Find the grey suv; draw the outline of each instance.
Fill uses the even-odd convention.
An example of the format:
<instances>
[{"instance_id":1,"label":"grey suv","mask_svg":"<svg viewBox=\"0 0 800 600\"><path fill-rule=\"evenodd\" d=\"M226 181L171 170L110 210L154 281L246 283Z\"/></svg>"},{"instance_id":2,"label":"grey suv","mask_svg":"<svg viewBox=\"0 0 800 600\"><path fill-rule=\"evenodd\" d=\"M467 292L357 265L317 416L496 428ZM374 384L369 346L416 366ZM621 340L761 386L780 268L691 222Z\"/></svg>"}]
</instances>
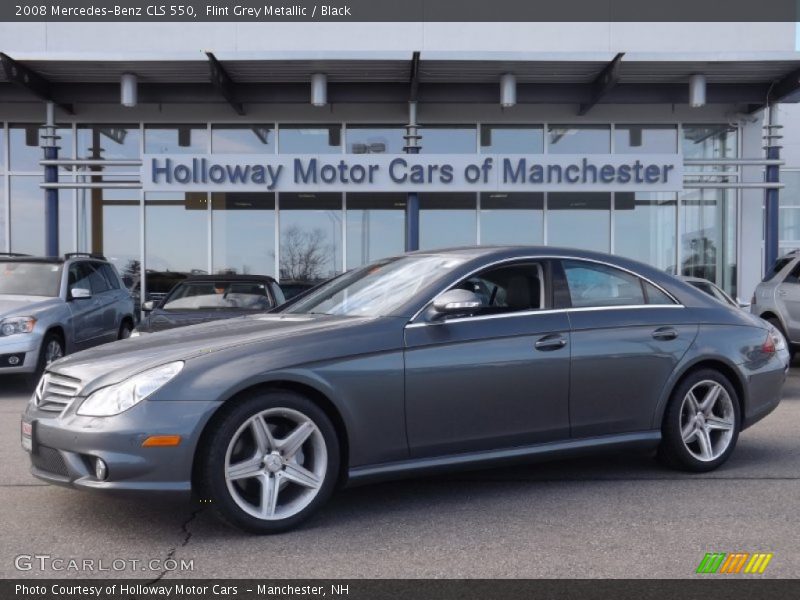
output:
<instances>
[{"instance_id":1,"label":"grey suv","mask_svg":"<svg viewBox=\"0 0 800 600\"><path fill-rule=\"evenodd\" d=\"M757 286L752 299L751 312L771 323L783 333L789 343L790 350L793 356L800 346L800 251L795 250L777 259L771 270L767 274L762 282Z\"/></svg>"},{"instance_id":2,"label":"grey suv","mask_svg":"<svg viewBox=\"0 0 800 600\"><path fill-rule=\"evenodd\" d=\"M64 258L38 258L15 254L0 254L0 374L23 373L37 377L49 363L69 353L107 342L128 337L134 326L134 309L131 297L113 266L100 256L84 254L69 254Z\"/></svg>"}]
</instances>

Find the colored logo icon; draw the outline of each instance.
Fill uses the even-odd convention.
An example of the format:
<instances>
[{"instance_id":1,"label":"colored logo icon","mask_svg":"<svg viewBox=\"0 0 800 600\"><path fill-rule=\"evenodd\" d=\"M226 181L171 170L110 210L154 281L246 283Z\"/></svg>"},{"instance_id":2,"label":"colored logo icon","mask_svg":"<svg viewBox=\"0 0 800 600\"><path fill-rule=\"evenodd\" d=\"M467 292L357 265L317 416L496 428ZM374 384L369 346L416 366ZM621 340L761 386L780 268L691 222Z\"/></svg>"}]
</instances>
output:
<instances>
[{"instance_id":1,"label":"colored logo icon","mask_svg":"<svg viewBox=\"0 0 800 600\"><path fill-rule=\"evenodd\" d=\"M764 573L773 556L773 553L706 553L695 573L704 574L759 574Z\"/></svg>"}]
</instances>

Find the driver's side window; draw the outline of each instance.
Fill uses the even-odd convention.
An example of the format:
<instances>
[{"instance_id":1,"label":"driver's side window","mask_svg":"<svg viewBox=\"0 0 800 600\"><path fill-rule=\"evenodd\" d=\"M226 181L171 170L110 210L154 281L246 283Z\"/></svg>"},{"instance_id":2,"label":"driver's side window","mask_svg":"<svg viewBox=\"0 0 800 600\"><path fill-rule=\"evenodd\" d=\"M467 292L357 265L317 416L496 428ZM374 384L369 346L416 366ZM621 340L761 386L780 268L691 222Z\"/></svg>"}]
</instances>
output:
<instances>
[{"instance_id":1,"label":"driver's side window","mask_svg":"<svg viewBox=\"0 0 800 600\"><path fill-rule=\"evenodd\" d=\"M520 263L492 268L477 274L457 284L453 289L464 289L474 293L482 300L482 306L473 313L477 315L509 313L545 309L544 267L538 263Z\"/></svg>"}]
</instances>

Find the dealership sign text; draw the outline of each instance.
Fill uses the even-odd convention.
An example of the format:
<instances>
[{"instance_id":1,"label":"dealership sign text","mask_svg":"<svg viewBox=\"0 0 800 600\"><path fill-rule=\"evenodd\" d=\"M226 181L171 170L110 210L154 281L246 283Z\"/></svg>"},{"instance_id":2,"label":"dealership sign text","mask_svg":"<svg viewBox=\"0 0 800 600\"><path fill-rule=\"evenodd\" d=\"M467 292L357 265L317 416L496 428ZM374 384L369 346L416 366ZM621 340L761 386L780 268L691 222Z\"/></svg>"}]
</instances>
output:
<instances>
[{"instance_id":1,"label":"dealership sign text","mask_svg":"<svg viewBox=\"0 0 800 600\"><path fill-rule=\"evenodd\" d=\"M584 191L681 191L683 179L681 155L387 155L347 154L336 155L145 155L142 168L142 183L145 191L285 191L289 192L360 191L382 192L403 191Z\"/></svg>"}]
</instances>

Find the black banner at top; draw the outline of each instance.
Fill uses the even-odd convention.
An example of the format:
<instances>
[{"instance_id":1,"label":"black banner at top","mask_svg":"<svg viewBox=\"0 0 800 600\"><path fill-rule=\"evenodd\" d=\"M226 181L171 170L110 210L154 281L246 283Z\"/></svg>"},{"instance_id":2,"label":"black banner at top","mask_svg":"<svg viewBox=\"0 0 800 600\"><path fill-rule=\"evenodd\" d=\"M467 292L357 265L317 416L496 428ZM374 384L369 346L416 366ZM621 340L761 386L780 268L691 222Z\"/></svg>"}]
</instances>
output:
<instances>
[{"instance_id":1,"label":"black banner at top","mask_svg":"<svg viewBox=\"0 0 800 600\"><path fill-rule=\"evenodd\" d=\"M798 0L482 0L333 0L329 3L304 0L274 4L268 0L177 0L173 3L148 0L5 0L0 5L0 21L12 22L35 21L68 22L112 21L147 22L193 21L202 22L269 22L273 21L320 22L793 22L798 21Z\"/></svg>"}]
</instances>

